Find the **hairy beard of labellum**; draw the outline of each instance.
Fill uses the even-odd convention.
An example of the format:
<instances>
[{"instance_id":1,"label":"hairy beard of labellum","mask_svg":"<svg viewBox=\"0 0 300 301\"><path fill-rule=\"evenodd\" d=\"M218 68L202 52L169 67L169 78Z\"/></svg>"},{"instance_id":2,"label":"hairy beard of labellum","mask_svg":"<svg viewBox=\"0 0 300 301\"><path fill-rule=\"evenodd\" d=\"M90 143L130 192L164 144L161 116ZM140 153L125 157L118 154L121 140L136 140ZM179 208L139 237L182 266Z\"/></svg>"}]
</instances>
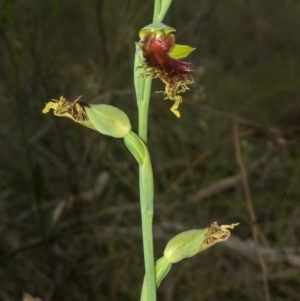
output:
<instances>
[{"instance_id":1,"label":"hairy beard of labellum","mask_svg":"<svg viewBox=\"0 0 300 301\"><path fill-rule=\"evenodd\" d=\"M168 58L162 66L161 70L159 70L158 75L162 80L170 85L174 86L181 85L188 85L194 82L190 73L190 72L195 70L192 64L190 63L177 60L176 60L169 57Z\"/></svg>"}]
</instances>

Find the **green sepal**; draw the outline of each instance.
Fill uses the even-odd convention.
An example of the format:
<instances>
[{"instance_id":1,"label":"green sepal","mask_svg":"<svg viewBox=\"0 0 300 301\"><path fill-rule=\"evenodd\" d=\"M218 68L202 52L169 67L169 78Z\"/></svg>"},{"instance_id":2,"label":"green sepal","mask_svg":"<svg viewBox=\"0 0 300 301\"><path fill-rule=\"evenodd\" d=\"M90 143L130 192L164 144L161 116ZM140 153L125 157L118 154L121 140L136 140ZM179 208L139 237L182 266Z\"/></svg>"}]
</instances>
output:
<instances>
[{"instance_id":1,"label":"green sepal","mask_svg":"<svg viewBox=\"0 0 300 301\"><path fill-rule=\"evenodd\" d=\"M137 100L137 103L140 104L143 100L143 98L145 83L147 77L142 75L145 71L145 68L143 68L144 59L143 54L140 43L136 43L136 50L134 62L134 83Z\"/></svg>"},{"instance_id":2,"label":"green sepal","mask_svg":"<svg viewBox=\"0 0 300 301\"><path fill-rule=\"evenodd\" d=\"M127 115L121 110L113 106L104 104L90 104L89 107L85 107L86 114L87 114L90 121L96 129L98 131L103 134L117 138L121 138L127 135L131 130L131 126L130 121Z\"/></svg>"},{"instance_id":3,"label":"green sepal","mask_svg":"<svg viewBox=\"0 0 300 301\"><path fill-rule=\"evenodd\" d=\"M140 30L139 35L142 41L143 40L146 34L150 32L153 33L157 34L157 36L177 31L173 28L164 24L164 23L155 22L155 23L150 24Z\"/></svg>"},{"instance_id":4,"label":"green sepal","mask_svg":"<svg viewBox=\"0 0 300 301\"><path fill-rule=\"evenodd\" d=\"M175 59L179 59L187 57L190 53L196 49L196 48L191 47L186 45L181 45L175 44L174 46L168 54L171 58Z\"/></svg>"},{"instance_id":5,"label":"green sepal","mask_svg":"<svg viewBox=\"0 0 300 301\"><path fill-rule=\"evenodd\" d=\"M134 70L136 70L138 66L141 66L144 62L143 49L142 51L143 44L138 42L135 43L136 47L136 51L135 53L137 58L137 62L134 67ZM140 69L143 71L141 67Z\"/></svg>"}]
</instances>

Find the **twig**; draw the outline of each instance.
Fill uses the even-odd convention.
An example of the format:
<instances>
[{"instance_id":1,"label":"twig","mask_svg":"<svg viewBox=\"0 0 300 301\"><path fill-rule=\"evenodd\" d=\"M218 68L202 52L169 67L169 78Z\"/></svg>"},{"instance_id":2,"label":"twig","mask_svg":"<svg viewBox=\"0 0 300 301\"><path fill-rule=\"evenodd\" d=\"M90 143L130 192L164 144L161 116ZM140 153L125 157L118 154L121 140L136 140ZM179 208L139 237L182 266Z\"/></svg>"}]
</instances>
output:
<instances>
[{"instance_id":1,"label":"twig","mask_svg":"<svg viewBox=\"0 0 300 301\"><path fill-rule=\"evenodd\" d=\"M275 248L265 247L259 244L257 249L266 262L273 264L285 262L298 270L300 267L300 247L291 247ZM253 239L249 239L243 240L232 233L229 239L218 246L220 247L224 247L235 251L255 263L259 263L259 262L255 252L254 254L255 244ZM60 239L64 239L67 234L65 234L67 230L79 224L77 220L77 224L73 223L65 224L64 227L59 228L59 235L53 235L47 240L41 237L37 237L26 243L9 253L1 257L1 260L6 260L18 254L38 247L50 241L52 243ZM141 238L141 230L139 226L133 227L125 227L105 226L98 229L101 231L101 241L105 241L111 239L112 235L119 235L123 237ZM154 226L154 236L156 240L161 240L166 241L173 235L179 232L185 231L189 228L183 224L166 221ZM126 210L139 210L139 206L131 206L131 208L126 208ZM88 222L88 215L82 222Z\"/></svg>"},{"instance_id":2,"label":"twig","mask_svg":"<svg viewBox=\"0 0 300 301\"><path fill-rule=\"evenodd\" d=\"M74 203L73 202L77 200L89 202L92 201L101 195L107 186L108 183L110 179L110 175L108 172L104 171L97 176L94 187L87 191L83 192L80 194L76 196L74 195L70 195L69 197L62 199L58 199L50 201L41 205L40 207L36 206L20 214L17 219L18 221L22 221L24 219L29 217L34 214L39 210L43 210L48 209L53 207L58 208L59 206L68 204L69 206Z\"/></svg>"},{"instance_id":3,"label":"twig","mask_svg":"<svg viewBox=\"0 0 300 301\"><path fill-rule=\"evenodd\" d=\"M236 174L236 175L225 178L217 182L216 182L205 188L201 189L195 193L192 194L188 196L186 201L183 203L184 202L175 203L172 207L172 209L183 204L186 205L188 202L188 204L195 203L201 200L215 195L223 191L233 187L240 182L241 182L242 178L242 173L240 172ZM274 149L268 151L259 159L249 167L247 173L251 173L258 169L260 166L268 161L273 157L276 152Z\"/></svg>"},{"instance_id":4,"label":"twig","mask_svg":"<svg viewBox=\"0 0 300 301\"><path fill-rule=\"evenodd\" d=\"M265 247L261 245L258 245L259 252L266 262L273 264L282 262L286 262L293 267L299 270L300 266L300 248L285 247L281 248L275 248ZM232 234L230 238L226 241L220 245L234 250L252 261L256 263L258 262L258 258L254 252L255 246L254 240L251 239L243 240L236 236Z\"/></svg>"},{"instance_id":5,"label":"twig","mask_svg":"<svg viewBox=\"0 0 300 301\"><path fill-rule=\"evenodd\" d=\"M280 130L277 128L264 125L256 122L252 120L247 119L231 113L227 113L208 106L199 104L189 100L185 100L188 104L192 106L197 108L197 109L214 115L220 117L234 121L241 125L251 128L257 131L257 132L271 140L278 145L283 146L286 144L286 140L281 134Z\"/></svg>"},{"instance_id":6,"label":"twig","mask_svg":"<svg viewBox=\"0 0 300 301\"><path fill-rule=\"evenodd\" d=\"M248 179L248 174L242 158L240 143L239 138L239 132L238 123L235 121L233 121L234 139L235 150L236 154L236 160L241 172L242 181L245 193L247 207L249 215L251 220L252 228L252 234L254 242L254 252L255 252L261 267L262 273L263 282L265 297L266 301L270 301L271 300L268 281L268 276L267 267L264 259L260 252L259 248L259 244L258 235L259 229L255 212L254 207L252 202Z\"/></svg>"},{"instance_id":7,"label":"twig","mask_svg":"<svg viewBox=\"0 0 300 301\"><path fill-rule=\"evenodd\" d=\"M226 137L217 142L214 146L207 150L199 154L193 161L190 166L181 173L173 185L178 185L182 183L187 178L191 171L195 169L198 165L208 157L213 154L214 151L220 148L220 146L234 139L233 135L228 136L230 137ZM240 133L240 137L245 137L253 135L254 131L253 129L249 129L244 131Z\"/></svg>"}]
</instances>

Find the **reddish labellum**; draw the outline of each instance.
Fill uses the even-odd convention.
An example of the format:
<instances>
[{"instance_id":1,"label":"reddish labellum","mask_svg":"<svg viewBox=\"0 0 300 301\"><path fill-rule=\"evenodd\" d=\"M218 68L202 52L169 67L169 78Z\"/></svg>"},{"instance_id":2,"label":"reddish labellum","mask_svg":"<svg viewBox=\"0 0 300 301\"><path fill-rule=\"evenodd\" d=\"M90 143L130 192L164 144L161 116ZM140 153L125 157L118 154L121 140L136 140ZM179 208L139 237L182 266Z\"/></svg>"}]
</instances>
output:
<instances>
[{"instance_id":1,"label":"reddish labellum","mask_svg":"<svg viewBox=\"0 0 300 301\"><path fill-rule=\"evenodd\" d=\"M173 83L180 81L185 81L187 76L193 71L195 70L191 63L178 60L172 58L167 54L171 51L175 44L175 39L174 35L168 34L157 36L153 33L147 34L144 39L143 54L146 62L148 66L154 68L157 73L157 77L162 77L166 82Z\"/></svg>"},{"instance_id":2,"label":"reddish labellum","mask_svg":"<svg viewBox=\"0 0 300 301\"><path fill-rule=\"evenodd\" d=\"M155 78L160 78L166 85L164 93L166 96L165 98L176 101L170 110L178 117L181 117L178 109L179 105L183 98L177 94L184 92L189 89L188 86L194 82L190 73L195 70L191 63L175 59L170 57L169 53L175 45L175 38L173 34L168 34L158 35L154 33L147 33L144 38L142 47L143 55L145 60L146 66L152 68L150 75Z\"/></svg>"},{"instance_id":3,"label":"reddish labellum","mask_svg":"<svg viewBox=\"0 0 300 301\"><path fill-rule=\"evenodd\" d=\"M158 36L158 38L154 33L150 33L145 36L144 40L143 49L143 54L146 62L148 66L154 68L161 69L163 68L163 64L170 58L167 54L173 47L175 43L175 40L174 35L171 34Z\"/></svg>"}]
</instances>

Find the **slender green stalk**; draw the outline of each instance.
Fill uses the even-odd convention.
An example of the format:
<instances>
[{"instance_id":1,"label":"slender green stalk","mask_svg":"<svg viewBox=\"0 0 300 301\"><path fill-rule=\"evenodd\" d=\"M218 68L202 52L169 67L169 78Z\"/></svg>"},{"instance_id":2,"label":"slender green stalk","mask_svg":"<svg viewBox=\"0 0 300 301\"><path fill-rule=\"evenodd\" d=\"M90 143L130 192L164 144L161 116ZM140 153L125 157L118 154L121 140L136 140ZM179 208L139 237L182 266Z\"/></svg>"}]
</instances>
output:
<instances>
[{"instance_id":1,"label":"slender green stalk","mask_svg":"<svg viewBox=\"0 0 300 301\"><path fill-rule=\"evenodd\" d=\"M156 301L156 283L155 268L153 246L152 220L153 218L153 198L154 194L153 175L151 161L146 143L136 134L132 130L124 136L124 143L135 158L139 165L139 172L140 200L142 223L143 244L145 272L145 279L144 281L146 286L142 295L146 301Z\"/></svg>"},{"instance_id":2,"label":"slender green stalk","mask_svg":"<svg viewBox=\"0 0 300 301\"><path fill-rule=\"evenodd\" d=\"M156 282L155 269L153 245L153 231L152 227L153 213L153 198L154 194L153 175L149 153L147 158L143 164L139 168L140 199L142 222L143 246L144 252L145 276L147 291L147 301L156 301ZM136 54L134 68L134 78L138 108L139 126L139 136L146 144L148 133L148 118L149 106L152 82L152 78L143 76L143 72L146 71L139 67L139 59ZM159 22L162 0L155 0L154 7L153 22Z\"/></svg>"},{"instance_id":3,"label":"slender green stalk","mask_svg":"<svg viewBox=\"0 0 300 301\"><path fill-rule=\"evenodd\" d=\"M155 0L154 7L153 22L159 22L159 20L158 20L161 9L161 0Z\"/></svg>"},{"instance_id":4,"label":"slender green stalk","mask_svg":"<svg viewBox=\"0 0 300 301\"><path fill-rule=\"evenodd\" d=\"M140 173L140 199L142 220L143 238L144 257L145 267L145 276L147 288L147 301L156 301L156 284L155 267L153 247L153 232L152 228L153 212L153 175L150 160L148 164L140 165L139 171Z\"/></svg>"},{"instance_id":5,"label":"slender green stalk","mask_svg":"<svg viewBox=\"0 0 300 301\"><path fill-rule=\"evenodd\" d=\"M153 176L151 163L149 155L147 150L147 160L142 164L140 164L139 171L140 199L141 209L144 257L145 271L145 276L147 288L147 301L156 301L156 286L155 269L153 245L153 232L152 228L153 210L153 196L154 192L153 183ZM139 67L139 59L136 54L134 68L134 76L139 118L139 136L145 143L147 142L148 122L148 116L150 97L151 92L152 78L143 76L144 69Z\"/></svg>"},{"instance_id":6,"label":"slender green stalk","mask_svg":"<svg viewBox=\"0 0 300 301\"><path fill-rule=\"evenodd\" d=\"M149 154L147 160L139 168L140 201L141 206L142 228L144 256L145 270L145 276L147 288L147 301L156 301L156 286L155 269L153 245L153 231L152 227L153 211L153 196L154 192L153 183L153 174ZM148 114L152 80L152 77L141 77L141 68L136 68L138 59L136 57L135 64L134 75L137 98L139 118L139 137L145 142L147 142L148 122Z\"/></svg>"},{"instance_id":7,"label":"slender green stalk","mask_svg":"<svg viewBox=\"0 0 300 301\"><path fill-rule=\"evenodd\" d=\"M140 165L139 172L140 198L142 225L143 245L144 253L145 275L147 290L147 301L156 301L156 284L155 269L153 245L153 231L152 227L153 213L153 196L154 192L153 183L153 174L150 160L150 156L147 164ZM152 82L152 77L143 77L142 74L145 70L140 70L143 68L138 68L139 62L136 56L134 67L134 75L139 117L139 135L145 143L147 142L148 130L148 118L149 106ZM160 9L160 4L161 0L155 0L154 17L158 17Z\"/></svg>"}]
</instances>

